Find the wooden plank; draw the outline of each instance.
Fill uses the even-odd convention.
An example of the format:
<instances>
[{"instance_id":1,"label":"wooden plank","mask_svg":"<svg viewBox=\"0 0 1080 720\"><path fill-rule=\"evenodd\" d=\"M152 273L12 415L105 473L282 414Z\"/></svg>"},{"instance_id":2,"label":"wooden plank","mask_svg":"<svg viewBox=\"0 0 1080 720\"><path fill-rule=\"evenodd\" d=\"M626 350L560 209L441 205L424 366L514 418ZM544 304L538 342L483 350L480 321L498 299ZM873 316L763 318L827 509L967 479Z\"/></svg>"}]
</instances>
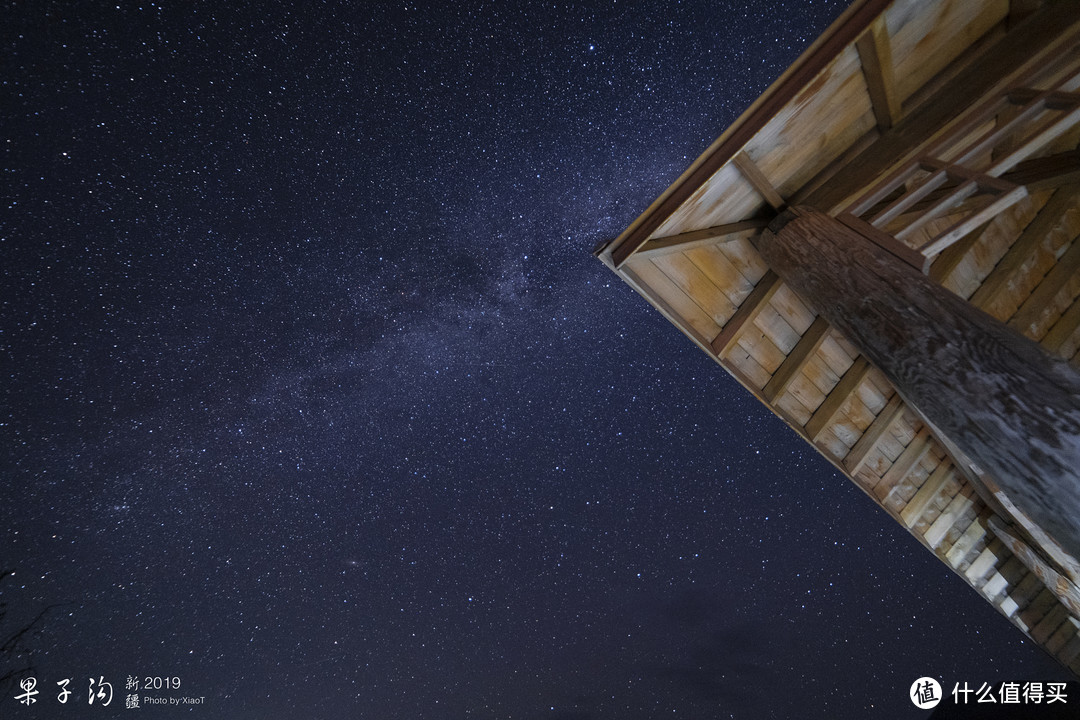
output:
<instances>
[{"instance_id":1,"label":"wooden plank","mask_svg":"<svg viewBox=\"0 0 1080 720\"><path fill-rule=\"evenodd\" d=\"M1045 643L1044 648L1052 655L1057 656L1071 638L1075 637L1076 633L1076 624L1067 616L1066 619Z\"/></svg>"},{"instance_id":2,"label":"wooden plank","mask_svg":"<svg viewBox=\"0 0 1080 720\"><path fill-rule=\"evenodd\" d=\"M740 305L754 288L754 283L747 279L738 269L734 267L725 254L721 250L719 245L700 245L686 250L682 254L687 258L715 285L722 291L731 302L733 307Z\"/></svg>"},{"instance_id":3,"label":"wooden plank","mask_svg":"<svg viewBox=\"0 0 1080 720\"><path fill-rule=\"evenodd\" d=\"M1061 257L1025 301L1008 324L1027 336L1034 336L1036 330L1035 326L1046 309L1058 293L1075 275L1080 266L1080 241L1074 238L1070 247Z\"/></svg>"},{"instance_id":4,"label":"wooden plank","mask_svg":"<svg viewBox=\"0 0 1080 720\"><path fill-rule=\"evenodd\" d=\"M936 550L953 526L973 507L975 500L973 496L974 491L968 486L962 488L949 502L941 513L925 532L924 537L930 547Z\"/></svg>"},{"instance_id":5,"label":"wooden plank","mask_svg":"<svg viewBox=\"0 0 1080 720\"><path fill-rule=\"evenodd\" d=\"M999 567L998 571L1005 579L1009 588L1015 587L1029 574L1030 570L1013 554L1006 562Z\"/></svg>"},{"instance_id":6,"label":"wooden plank","mask_svg":"<svg viewBox=\"0 0 1080 720\"><path fill-rule=\"evenodd\" d=\"M1076 40L1080 25L1074 8L1065 3L1048 3L1041 10L990 47L975 61L966 66L935 93L920 104L919 112L908 113L897 125L882 134L881 138L829 181L806 197L805 202L831 212L843 210L877 178L889 170L922 153L925 148L950 130L950 125L966 110L987 96L1015 86L1030 74L1044 69L1052 60L1062 57Z\"/></svg>"},{"instance_id":7,"label":"wooden plank","mask_svg":"<svg viewBox=\"0 0 1080 720\"><path fill-rule=\"evenodd\" d=\"M628 284L649 301L662 315L704 349L710 347L706 335L709 327L717 327L715 321L705 313L657 268L651 262L642 263L635 269L624 267L620 274Z\"/></svg>"},{"instance_id":8,"label":"wooden plank","mask_svg":"<svg viewBox=\"0 0 1080 720\"><path fill-rule=\"evenodd\" d=\"M792 381L804 367L823 342L829 330L829 325L820 315L814 321L778 369L764 389L763 393L767 400L772 401L786 390Z\"/></svg>"},{"instance_id":9,"label":"wooden plank","mask_svg":"<svg viewBox=\"0 0 1080 720\"><path fill-rule=\"evenodd\" d=\"M991 223L986 222L981 225L942 251L932 262L928 275L930 279L939 284L944 285L954 271L980 239Z\"/></svg>"},{"instance_id":10,"label":"wooden plank","mask_svg":"<svg viewBox=\"0 0 1080 720\"><path fill-rule=\"evenodd\" d=\"M950 461L947 459L942 461L914 496L900 513L901 519L908 528L913 528L928 507L937 497L949 479L955 476L955 469Z\"/></svg>"},{"instance_id":11,"label":"wooden plank","mask_svg":"<svg viewBox=\"0 0 1080 720\"><path fill-rule=\"evenodd\" d=\"M828 395L805 426L805 430L812 443L816 441L824 429L831 423L847 400L866 377L872 368L864 357L858 356L836 386Z\"/></svg>"},{"instance_id":12,"label":"wooden plank","mask_svg":"<svg viewBox=\"0 0 1080 720\"><path fill-rule=\"evenodd\" d=\"M734 314L735 308L726 295L685 256L680 254L675 254L653 264L706 313L712 318L718 327L722 327L725 321Z\"/></svg>"},{"instance_id":13,"label":"wooden plank","mask_svg":"<svg viewBox=\"0 0 1080 720\"><path fill-rule=\"evenodd\" d=\"M1065 665L1068 666L1080 655L1080 635L1074 634L1057 654L1058 659Z\"/></svg>"},{"instance_id":14,"label":"wooden plank","mask_svg":"<svg viewBox=\"0 0 1080 720\"><path fill-rule=\"evenodd\" d=\"M875 487L874 494L883 501L893 489L897 487L912 470L916 464L922 460L930 450L930 434L928 428L923 426Z\"/></svg>"},{"instance_id":15,"label":"wooden plank","mask_svg":"<svg viewBox=\"0 0 1080 720\"><path fill-rule=\"evenodd\" d=\"M985 223L991 220L1027 196L1027 189L1022 186L1018 186L1011 191L1001 194L969 216L965 217L921 247L919 251L929 257L934 257Z\"/></svg>"},{"instance_id":16,"label":"wooden plank","mask_svg":"<svg viewBox=\"0 0 1080 720\"><path fill-rule=\"evenodd\" d=\"M980 552L964 573L969 583L978 588L999 560L1004 550L1003 544L996 538Z\"/></svg>"},{"instance_id":17,"label":"wooden plank","mask_svg":"<svg viewBox=\"0 0 1080 720\"><path fill-rule=\"evenodd\" d=\"M990 576L980 590L989 601L996 604L999 596L1008 588L1008 582L1000 572L995 571L990 574Z\"/></svg>"},{"instance_id":18,"label":"wooden plank","mask_svg":"<svg viewBox=\"0 0 1080 720\"><path fill-rule=\"evenodd\" d=\"M856 42L857 49L875 116L879 128L888 129L897 124L902 116L901 102L896 87L889 34L885 21L885 15L880 15Z\"/></svg>"},{"instance_id":19,"label":"wooden plank","mask_svg":"<svg viewBox=\"0 0 1080 720\"><path fill-rule=\"evenodd\" d=\"M1019 533L996 516L990 519L990 528L994 535L1002 541L1013 555L1020 559L1069 610L1073 614L1080 616L1080 589L1068 578L1052 566L1021 537Z\"/></svg>"},{"instance_id":20,"label":"wooden plank","mask_svg":"<svg viewBox=\"0 0 1080 720\"><path fill-rule=\"evenodd\" d=\"M750 231L759 230L768 225L769 219L753 219L749 220L712 227L649 240L637 253L642 256L649 254L658 254L666 252L681 251L700 245L708 243L732 241Z\"/></svg>"},{"instance_id":21,"label":"wooden plank","mask_svg":"<svg viewBox=\"0 0 1080 720\"><path fill-rule=\"evenodd\" d=\"M1072 304L1050 329L1046 336L1041 340L1041 345L1050 352L1058 354L1065 342L1073 336L1080 324L1080 298L1074 300Z\"/></svg>"},{"instance_id":22,"label":"wooden plank","mask_svg":"<svg viewBox=\"0 0 1080 720\"><path fill-rule=\"evenodd\" d=\"M776 212L780 210L787 205L773 185L749 156L745 152L741 151L734 156L733 161L739 170L751 185Z\"/></svg>"},{"instance_id":23,"label":"wooden plank","mask_svg":"<svg viewBox=\"0 0 1080 720\"><path fill-rule=\"evenodd\" d=\"M988 534L987 517L980 515L975 517L951 548L946 553L946 559L953 568L960 568L968 554Z\"/></svg>"},{"instance_id":24,"label":"wooden plank","mask_svg":"<svg viewBox=\"0 0 1080 720\"><path fill-rule=\"evenodd\" d=\"M870 453L897 420L902 416L905 409L903 402L898 394L894 394L892 398L844 459L844 465L850 475L855 475L867 460Z\"/></svg>"},{"instance_id":25,"label":"wooden plank","mask_svg":"<svg viewBox=\"0 0 1080 720\"><path fill-rule=\"evenodd\" d=\"M1035 642L1041 645L1045 644L1050 637L1060 626L1067 619L1068 611L1062 604L1056 603L1046 614L1031 630L1030 635Z\"/></svg>"},{"instance_id":26,"label":"wooden plank","mask_svg":"<svg viewBox=\"0 0 1080 720\"><path fill-rule=\"evenodd\" d=\"M753 290L723 327L721 331L710 343L713 353L718 357L722 357L737 341L740 333L755 317L765 306L781 285L779 277L770 270L758 283Z\"/></svg>"},{"instance_id":27,"label":"wooden plank","mask_svg":"<svg viewBox=\"0 0 1080 720\"><path fill-rule=\"evenodd\" d=\"M1029 631L1039 622L1055 607L1061 607L1053 593L1047 588L1043 588L1028 605L1028 606L1019 613L1019 618L1024 625Z\"/></svg>"},{"instance_id":28,"label":"wooden plank","mask_svg":"<svg viewBox=\"0 0 1080 720\"><path fill-rule=\"evenodd\" d=\"M789 205L802 204L804 198L830 180L834 175L845 167L856 157L864 151L880 138L880 132L876 125L829 163L793 195L789 197Z\"/></svg>"},{"instance_id":29,"label":"wooden plank","mask_svg":"<svg viewBox=\"0 0 1080 720\"><path fill-rule=\"evenodd\" d=\"M671 186L625 231L613 243L612 261L617 268L644 244L653 233L687 200L738 152L779 112L837 57L891 4L892 0L857 0L767 89L675 183Z\"/></svg>"},{"instance_id":30,"label":"wooden plank","mask_svg":"<svg viewBox=\"0 0 1080 720\"><path fill-rule=\"evenodd\" d=\"M1017 612L1026 609L1045 588L1045 586L1035 573L1030 572L1013 588L1009 591L1008 596L1015 602Z\"/></svg>"},{"instance_id":31,"label":"wooden plank","mask_svg":"<svg viewBox=\"0 0 1080 720\"><path fill-rule=\"evenodd\" d=\"M784 211L759 238L758 251L785 283L858 347L890 380L899 394L931 424L997 481L1002 490L1039 526L1047 529L1072 556L1080 556L1080 433L1075 429L1080 427L1080 374L1063 372L1059 363L1041 348L906 265L839 221L811 208L799 207Z\"/></svg>"},{"instance_id":32,"label":"wooden plank","mask_svg":"<svg viewBox=\"0 0 1080 720\"><path fill-rule=\"evenodd\" d=\"M981 309L988 307L1051 231L1057 226L1063 216L1074 204L1080 192L1080 185L1067 185L1057 190L1021 234L971 297L970 302Z\"/></svg>"},{"instance_id":33,"label":"wooden plank","mask_svg":"<svg viewBox=\"0 0 1080 720\"><path fill-rule=\"evenodd\" d=\"M1013 168L1018 164L1032 155L1057 138L1072 130L1080 119L1080 106L1067 114L1041 126L1034 135L1026 138L1020 146L1001 159L995 159L992 165L985 172L990 175L999 175Z\"/></svg>"}]
</instances>

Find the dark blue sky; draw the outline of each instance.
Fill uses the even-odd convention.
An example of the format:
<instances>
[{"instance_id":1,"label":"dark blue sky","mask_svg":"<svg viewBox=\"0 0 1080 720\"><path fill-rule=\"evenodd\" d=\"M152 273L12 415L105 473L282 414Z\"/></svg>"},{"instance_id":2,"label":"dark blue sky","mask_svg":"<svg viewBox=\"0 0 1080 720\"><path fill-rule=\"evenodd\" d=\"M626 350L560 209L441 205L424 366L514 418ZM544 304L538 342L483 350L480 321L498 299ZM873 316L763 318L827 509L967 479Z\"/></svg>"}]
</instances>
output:
<instances>
[{"instance_id":1,"label":"dark blue sky","mask_svg":"<svg viewBox=\"0 0 1080 720\"><path fill-rule=\"evenodd\" d=\"M3 717L60 717L54 682L72 677L73 702L87 704L87 678L105 676L118 694L110 708L83 708L103 718L122 712L126 676L180 676L183 694L207 698L199 708L141 708L156 717L469 718L919 718L906 689L921 674L969 683L1065 679L1064 672L589 254L628 225L843 10L844 3L307 3L5 3L0 60L0 369L1 567L16 571L0 588L11 622L55 603L32 644L43 701L29 709L0 696Z\"/></svg>"}]
</instances>

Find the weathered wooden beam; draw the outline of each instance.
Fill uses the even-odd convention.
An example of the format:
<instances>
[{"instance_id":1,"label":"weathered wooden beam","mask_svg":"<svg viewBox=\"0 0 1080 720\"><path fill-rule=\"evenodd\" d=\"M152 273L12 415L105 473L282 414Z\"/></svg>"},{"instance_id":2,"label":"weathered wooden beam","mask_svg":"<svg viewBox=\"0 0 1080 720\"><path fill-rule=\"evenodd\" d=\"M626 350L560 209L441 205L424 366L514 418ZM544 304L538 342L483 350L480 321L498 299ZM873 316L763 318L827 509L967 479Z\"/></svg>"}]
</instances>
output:
<instances>
[{"instance_id":1,"label":"weathered wooden beam","mask_svg":"<svg viewBox=\"0 0 1080 720\"><path fill-rule=\"evenodd\" d=\"M953 567L958 569L963 563L969 554L988 534L989 520L993 513L983 505L974 502L972 506L976 509L976 515L953 545L945 553L945 559Z\"/></svg>"},{"instance_id":2,"label":"weathered wooden beam","mask_svg":"<svg viewBox=\"0 0 1080 720\"><path fill-rule=\"evenodd\" d=\"M985 309L1001 291L1039 245L1060 221L1065 212L1073 206L1080 191L1080 185L1069 185L1058 189L1021 234L971 297L970 302L977 307Z\"/></svg>"},{"instance_id":3,"label":"weathered wooden beam","mask_svg":"<svg viewBox=\"0 0 1080 720\"><path fill-rule=\"evenodd\" d=\"M1074 556L1080 555L1080 374L1033 343L904 264L846 225L812 208L800 207L784 211L757 240L757 248L770 266L809 306L824 316L887 376L901 396L994 478L1011 500Z\"/></svg>"},{"instance_id":4,"label":"weathered wooden beam","mask_svg":"<svg viewBox=\"0 0 1080 720\"><path fill-rule=\"evenodd\" d=\"M786 202L752 159L745 152L741 151L733 157L734 163L744 177L751 185L776 212L786 206Z\"/></svg>"},{"instance_id":5,"label":"weathered wooden beam","mask_svg":"<svg viewBox=\"0 0 1080 720\"><path fill-rule=\"evenodd\" d=\"M863 35L856 41L856 45L878 127L884 129L891 128L900 121L902 114L901 103L895 82L889 33L885 22L885 18L883 14L874 21Z\"/></svg>"},{"instance_id":6,"label":"weathered wooden beam","mask_svg":"<svg viewBox=\"0 0 1080 720\"><path fill-rule=\"evenodd\" d=\"M1025 335L1034 336L1036 326L1043 313L1063 287L1075 277L1080 267L1080 240L1073 238L1071 246L1058 260L1032 292L1009 321L1009 325Z\"/></svg>"},{"instance_id":7,"label":"weathered wooden beam","mask_svg":"<svg viewBox=\"0 0 1080 720\"><path fill-rule=\"evenodd\" d=\"M646 242L638 252L638 256L654 255L669 252L682 251L704 244L730 241L743 237L749 232L759 230L768 225L771 219L763 218L757 218L749 220L680 233L676 235L653 239Z\"/></svg>"},{"instance_id":8,"label":"weathered wooden beam","mask_svg":"<svg viewBox=\"0 0 1080 720\"><path fill-rule=\"evenodd\" d=\"M722 330L710 343L713 353L718 357L724 356L736 342L740 333L762 310L782 284L776 273L769 271L761 279L755 287L724 326Z\"/></svg>"},{"instance_id":9,"label":"weathered wooden beam","mask_svg":"<svg viewBox=\"0 0 1080 720\"><path fill-rule=\"evenodd\" d=\"M868 375L871 368L865 357L859 356L818 408L806 424L804 429L811 442L815 442L827 426L831 423L847 400Z\"/></svg>"},{"instance_id":10,"label":"weathered wooden beam","mask_svg":"<svg viewBox=\"0 0 1080 720\"><path fill-rule=\"evenodd\" d=\"M813 322L774 374L763 390L763 395L771 402L781 395L809 361L825 339L830 328L827 321L819 316Z\"/></svg>"}]
</instances>

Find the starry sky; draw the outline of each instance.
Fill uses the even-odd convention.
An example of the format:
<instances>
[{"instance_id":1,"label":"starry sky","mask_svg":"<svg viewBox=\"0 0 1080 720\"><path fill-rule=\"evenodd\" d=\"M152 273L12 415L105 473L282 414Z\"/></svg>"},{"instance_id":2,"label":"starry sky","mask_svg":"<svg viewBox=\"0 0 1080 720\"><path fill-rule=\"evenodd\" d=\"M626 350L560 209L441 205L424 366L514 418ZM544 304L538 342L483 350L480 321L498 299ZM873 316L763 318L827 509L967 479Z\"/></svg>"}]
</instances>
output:
<instances>
[{"instance_id":1,"label":"starry sky","mask_svg":"<svg viewBox=\"0 0 1080 720\"><path fill-rule=\"evenodd\" d=\"M967 683L1065 679L1069 676L589 254L595 243L617 235L842 12L845 2L665 2L69 3L4 1L0 62L0 473L0 568L15 571L0 587L8 627L52 605L30 645L43 700L30 709L0 697L3 717L66 717L51 688L70 677L74 704L88 703L87 677L110 680L118 697L92 717L122 716L126 676L180 676L182 695L206 697L202 707L142 707L153 717L470 718L605 720L612 718L925 718L906 698L910 683L924 674Z\"/></svg>"}]
</instances>

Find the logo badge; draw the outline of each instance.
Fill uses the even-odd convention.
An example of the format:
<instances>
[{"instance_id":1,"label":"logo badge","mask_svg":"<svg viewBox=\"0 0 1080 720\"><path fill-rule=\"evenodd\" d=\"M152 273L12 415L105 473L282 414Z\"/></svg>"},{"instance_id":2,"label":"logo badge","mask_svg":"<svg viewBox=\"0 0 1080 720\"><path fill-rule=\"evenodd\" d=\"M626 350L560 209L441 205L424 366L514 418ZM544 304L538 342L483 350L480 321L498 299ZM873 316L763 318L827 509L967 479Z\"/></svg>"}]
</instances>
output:
<instances>
[{"instance_id":1,"label":"logo badge","mask_svg":"<svg viewBox=\"0 0 1080 720\"><path fill-rule=\"evenodd\" d=\"M921 709L928 709L936 707L940 702L942 698L942 690L940 685L936 679L929 677L921 677L912 684L909 695L915 706Z\"/></svg>"}]
</instances>

